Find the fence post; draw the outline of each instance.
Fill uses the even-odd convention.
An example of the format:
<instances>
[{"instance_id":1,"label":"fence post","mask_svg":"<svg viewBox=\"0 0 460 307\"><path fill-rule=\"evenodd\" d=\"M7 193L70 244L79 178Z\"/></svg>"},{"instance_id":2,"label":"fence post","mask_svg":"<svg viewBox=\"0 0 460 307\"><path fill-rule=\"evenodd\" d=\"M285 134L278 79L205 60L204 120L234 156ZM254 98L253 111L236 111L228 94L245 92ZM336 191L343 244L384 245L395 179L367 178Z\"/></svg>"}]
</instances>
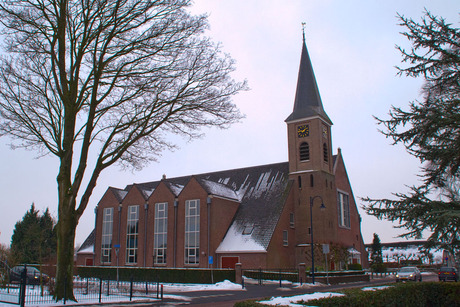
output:
<instances>
[{"instance_id":1,"label":"fence post","mask_svg":"<svg viewBox=\"0 0 460 307\"><path fill-rule=\"evenodd\" d=\"M259 274L258 283L260 285L262 285L262 270L260 266L259 268L259 272L258 276Z\"/></svg>"},{"instance_id":2,"label":"fence post","mask_svg":"<svg viewBox=\"0 0 460 307\"><path fill-rule=\"evenodd\" d=\"M163 300L163 285L161 285L161 300Z\"/></svg>"},{"instance_id":3,"label":"fence post","mask_svg":"<svg viewBox=\"0 0 460 307\"><path fill-rule=\"evenodd\" d=\"M298 271L300 284L302 285L302 282L305 281L306 283L306 264L304 263L300 263L299 266Z\"/></svg>"},{"instance_id":4,"label":"fence post","mask_svg":"<svg viewBox=\"0 0 460 307\"><path fill-rule=\"evenodd\" d=\"M102 282L103 282L102 278L100 278L99 293L99 303L101 303L102 286Z\"/></svg>"},{"instance_id":5,"label":"fence post","mask_svg":"<svg viewBox=\"0 0 460 307\"><path fill-rule=\"evenodd\" d=\"M130 301L132 300L133 292L133 276L131 276L130 281Z\"/></svg>"},{"instance_id":6,"label":"fence post","mask_svg":"<svg viewBox=\"0 0 460 307\"><path fill-rule=\"evenodd\" d=\"M108 278L107 283L107 296L109 296L110 286L110 281Z\"/></svg>"},{"instance_id":7,"label":"fence post","mask_svg":"<svg viewBox=\"0 0 460 307\"><path fill-rule=\"evenodd\" d=\"M26 266L25 264L24 269L21 273L21 280L20 291L19 302L21 307L23 307L25 306L25 302L27 279L27 264Z\"/></svg>"},{"instance_id":8,"label":"fence post","mask_svg":"<svg viewBox=\"0 0 460 307\"><path fill-rule=\"evenodd\" d=\"M279 271L279 287L282 288L282 279L281 268Z\"/></svg>"},{"instance_id":9,"label":"fence post","mask_svg":"<svg viewBox=\"0 0 460 307\"><path fill-rule=\"evenodd\" d=\"M86 295L88 295L89 291L89 279L87 276L86 281Z\"/></svg>"},{"instance_id":10,"label":"fence post","mask_svg":"<svg viewBox=\"0 0 460 307\"><path fill-rule=\"evenodd\" d=\"M159 297L160 291L159 287L160 288L159 280L159 276L157 276L157 288L156 286L157 290L157 300Z\"/></svg>"},{"instance_id":11,"label":"fence post","mask_svg":"<svg viewBox=\"0 0 460 307\"><path fill-rule=\"evenodd\" d=\"M145 286L146 291L145 294L148 295L148 281L146 281L145 284L146 288Z\"/></svg>"},{"instance_id":12,"label":"fence post","mask_svg":"<svg viewBox=\"0 0 460 307\"><path fill-rule=\"evenodd\" d=\"M242 264L240 263L236 263L235 266L235 281L237 284L241 284L242 282Z\"/></svg>"}]
</instances>

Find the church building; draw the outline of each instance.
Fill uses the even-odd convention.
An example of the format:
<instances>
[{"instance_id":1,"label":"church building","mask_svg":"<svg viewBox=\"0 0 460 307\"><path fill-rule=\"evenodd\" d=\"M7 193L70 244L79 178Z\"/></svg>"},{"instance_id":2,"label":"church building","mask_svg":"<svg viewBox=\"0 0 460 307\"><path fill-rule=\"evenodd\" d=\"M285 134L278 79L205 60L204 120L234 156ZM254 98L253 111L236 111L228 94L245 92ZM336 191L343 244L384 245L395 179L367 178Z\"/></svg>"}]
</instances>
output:
<instances>
[{"instance_id":1,"label":"church building","mask_svg":"<svg viewBox=\"0 0 460 307\"><path fill-rule=\"evenodd\" d=\"M229 268L240 262L243 268L297 268L300 263L311 264L311 245L313 239L315 258L324 260L323 245L329 246L328 269L340 269L351 263L359 263L367 268L367 258L360 227L361 221L340 149L333 156L332 149L331 120L324 110L304 37L293 111L286 119L288 143L288 161L279 163L184 176L128 185L123 189L109 187L97 205L95 230L77 252L77 265L94 265L152 267Z\"/></svg>"}]
</instances>

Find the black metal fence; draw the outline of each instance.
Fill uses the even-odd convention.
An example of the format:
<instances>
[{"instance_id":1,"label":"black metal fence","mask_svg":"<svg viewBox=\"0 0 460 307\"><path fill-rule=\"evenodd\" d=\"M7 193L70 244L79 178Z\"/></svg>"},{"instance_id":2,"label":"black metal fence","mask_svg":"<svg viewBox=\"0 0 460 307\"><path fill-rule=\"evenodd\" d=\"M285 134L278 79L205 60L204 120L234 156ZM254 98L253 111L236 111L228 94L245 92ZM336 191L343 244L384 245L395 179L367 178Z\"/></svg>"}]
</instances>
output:
<instances>
[{"instance_id":1,"label":"black metal fence","mask_svg":"<svg viewBox=\"0 0 460 307\"><path fill-rule=\"evenodd\" d=\"M263 269L265 270L259 269L244 269L243 272L243 277L252 279L256 280L259 285L263 285L264 281L276 281L280 283L280 287L282 287L282 281L287 281L295 283L300 281L299 275L299 271L294 269L287 269L269 270Z\"/></svg>"},{"instance_id":2,"label":"black metal fence","mask_svg":"<svg viewBox=\"0 0 460 307\"><path fill-rule=\"evenodd\" d=\"M126 281L106 280L95 278L82 278L74 277L73 281L74 289L73 293L75 298L78 302L87 302L98 303L112 301L125 301L142 298L162 300L163 296L163 286L158 282L152 282ZM7 287L0 289L0 301L23 306L34 304L40 304L55 303L53 296L54 282L52 278L46 285L26 285L22 283L18 285L7 285ZM61 303L66 304L65 300Z\"/></svg>"}]
</instances>

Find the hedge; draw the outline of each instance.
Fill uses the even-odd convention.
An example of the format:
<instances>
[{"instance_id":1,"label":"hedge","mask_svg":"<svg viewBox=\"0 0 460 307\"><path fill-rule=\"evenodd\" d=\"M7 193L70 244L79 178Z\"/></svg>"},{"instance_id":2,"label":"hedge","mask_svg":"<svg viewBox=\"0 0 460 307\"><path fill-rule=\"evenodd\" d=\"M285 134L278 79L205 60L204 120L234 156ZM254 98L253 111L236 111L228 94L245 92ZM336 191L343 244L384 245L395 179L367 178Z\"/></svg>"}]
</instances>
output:
<instances>
[{"instance_id":1,"label":"hedge","mask_svg":"<svg viewBox=\"0 0 460 307\"><path fill-rule=\"evenodd\" d=\"M152 268L135 268L119 267L119 280L125 281L129 281L132 277L134 281L146 281L168 283L194 283L207 284L219 282L226 280L233 282L235 281L235 269L192 269L194 268L186 269ZM107 267L89 266L85 267L83 266L77 268L76 274L83 278L97 278L116 280L117 272L116 267Z\"/></svg>"},{"instance_id":2,"label":"hedge","mask_svg":"<svg viewBox=\"0 0 460 307\"><path fill-rule=\"evenodd\" d=\"M424 282L426 283L411 283L399 284L385 289L374 291L348 291L346 296L327 298L307 301L309 306L371 306L405 306L416 307L433 306L431 307L442 306L460 306L460 283L454 283Z\"/></svg>"}]
</instances>

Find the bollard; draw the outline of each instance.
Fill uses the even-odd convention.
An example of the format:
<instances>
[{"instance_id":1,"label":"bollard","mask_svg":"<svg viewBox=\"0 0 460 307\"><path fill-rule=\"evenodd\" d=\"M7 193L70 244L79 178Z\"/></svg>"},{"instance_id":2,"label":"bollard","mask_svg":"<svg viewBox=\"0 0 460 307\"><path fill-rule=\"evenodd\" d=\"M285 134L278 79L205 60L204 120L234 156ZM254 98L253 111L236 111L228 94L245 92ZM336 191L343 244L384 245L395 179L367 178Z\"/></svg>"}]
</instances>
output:
<instances>
[{"instance_id":1,"label":"bollard","mask_svg":"<svg viewBox=\"0 0 460 307\"><path fill-rule=\"evenodd\" d=\"M241 281L242 287L243 290L245 287L244 282L244 278L242 278L242 283Z\"/></svg>"},{"instance_id":2,"label":"bollard","mask_svg":"<svg viewBox=\"0 0 460 307\"><path fill-rule=\"evenodd\" d=\"M161 285L161 300L163 300L163 285Z\"/></svg>"},{"instance_id":3,"label":"bollard","mask_svg":"<svg viewBox=\"0 0 460 307\"><path fill-rule=\"evenodd\" d=\"M107 296L109 296L110 286L110 280L107 280Z\"/></svg>"}]
</instances>

